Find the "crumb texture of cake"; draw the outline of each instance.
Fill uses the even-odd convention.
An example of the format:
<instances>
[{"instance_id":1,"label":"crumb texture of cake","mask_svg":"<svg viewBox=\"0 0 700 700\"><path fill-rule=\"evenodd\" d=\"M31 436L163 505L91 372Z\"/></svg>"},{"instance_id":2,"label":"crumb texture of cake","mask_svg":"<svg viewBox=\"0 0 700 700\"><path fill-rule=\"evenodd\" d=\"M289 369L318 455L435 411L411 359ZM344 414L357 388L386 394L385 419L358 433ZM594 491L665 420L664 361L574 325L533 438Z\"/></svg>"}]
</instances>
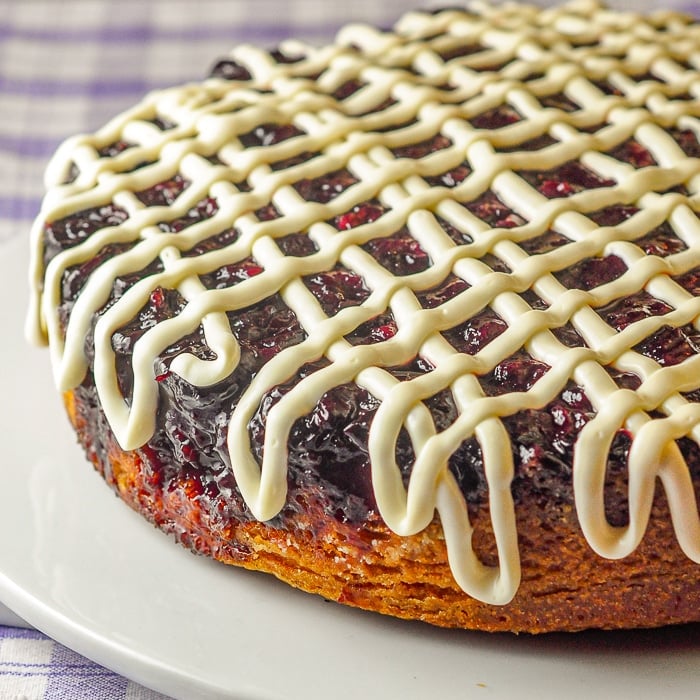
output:
<instances>
[{"instance_id":1,"label":"crumb texture of cake","mask_svg":"<svg viewBox=\"0 0 700 700\"><path fill-rule=\"evenodd\" d=\"M700 120L700 24L669 11L644 17L577 0L554 8L475 2L466 8L408 12L390 31L354 24L341 30L334 44L318 48L291 40L270 51L243 45L218 62L203 82L155 92L95 133L64 142L48 168L49 191L32 232L32 301L26 329L35 341L48 343L58 388L90 461L126 502L187 547L221 561L271 573L293 585L346 604L443 626L531 632L662 625L700 620Z\"/></svg>"}]
</instances>

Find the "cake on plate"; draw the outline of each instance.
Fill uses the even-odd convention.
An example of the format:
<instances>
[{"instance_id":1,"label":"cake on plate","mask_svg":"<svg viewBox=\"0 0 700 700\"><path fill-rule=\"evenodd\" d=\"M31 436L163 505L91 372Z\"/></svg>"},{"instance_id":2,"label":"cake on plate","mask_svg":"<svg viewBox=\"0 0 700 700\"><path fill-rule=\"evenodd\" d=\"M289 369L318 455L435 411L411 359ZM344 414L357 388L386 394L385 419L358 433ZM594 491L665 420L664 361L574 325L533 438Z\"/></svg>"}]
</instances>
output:
<instances>
[{"instance_id":1,"label":"cake on plate","mask_svg":"<svg viewBox=\"0 0 700 700\"><path fill-rule=\"evenodd\" d=\"M520 632L646 627L700 620L700 137L700 26L679 14L632 15L583 1L544 10L518 4L409 12L390 31L350 24L331 45L318 48L291 40L270 51L243 45L219 61L204 81L155 92L93 134L71 138L59 148L47 171L48 191L32 234L30 336L49 345L57 385L88 458L122 499L185 546L223 562L267 572L294 586L341 603L441 626Z\"/></svg>"}]
</instances>

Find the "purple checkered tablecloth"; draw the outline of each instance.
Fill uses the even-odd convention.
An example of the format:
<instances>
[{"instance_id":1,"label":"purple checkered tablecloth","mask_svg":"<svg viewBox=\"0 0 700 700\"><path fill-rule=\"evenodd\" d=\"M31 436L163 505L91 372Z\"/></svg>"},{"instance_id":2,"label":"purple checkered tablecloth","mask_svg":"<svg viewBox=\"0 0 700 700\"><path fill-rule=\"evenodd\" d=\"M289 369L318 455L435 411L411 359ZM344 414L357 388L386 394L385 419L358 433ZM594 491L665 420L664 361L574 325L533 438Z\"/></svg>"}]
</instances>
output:
<instances>
[{"instance_id":1,"label":"purple checkered tablecloth","mask_svg":"<svg viewBox=\"0 0 700 700\"><path fill-rule=\"evenodd\" d=\"M331 39L340 25L348 21L365 21L386 26L411 6L448 5L456 2L397 0L354 0L347 2L333 0L187 0L0 0L0 225L0 247L17 236L26 236L41 199L44 167L55 148L67 135L96 129L115 114L135 103L148 90L204 77L214 60L237 43L250 42L269 47L290 36L321 44ZM84 698L146 700L164 697L86 659L35 630L14 626L20 624L0 604L0 642L0 700ZM698 14L699 3L620 0L609 4L641 10L672 6Z\"/></svg>"},{"instance_id":2,"label":"purple checkered tablecloth","mask_svg":"<svg viewBox=\"0 0 700 700\"><path fill-rule=\"evenodd\" d=\"M67 700L92 700L118 698L126 700L156 700L166 697L137 684L111 671L92 662L35 630L0 625L0 697L4 700L36 699Z\"/></svg>"}]
</instances>

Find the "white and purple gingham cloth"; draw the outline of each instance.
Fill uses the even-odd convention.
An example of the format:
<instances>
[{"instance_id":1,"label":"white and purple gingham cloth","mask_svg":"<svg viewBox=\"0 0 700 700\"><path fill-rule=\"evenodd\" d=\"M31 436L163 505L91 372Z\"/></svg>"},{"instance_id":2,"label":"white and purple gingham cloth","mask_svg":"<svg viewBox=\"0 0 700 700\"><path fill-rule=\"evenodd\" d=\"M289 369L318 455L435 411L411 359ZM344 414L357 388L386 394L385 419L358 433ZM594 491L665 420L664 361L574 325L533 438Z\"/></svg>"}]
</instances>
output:
<instances>
[{"instance_id":1,"label":"white and purple gingham cloth","mask_svg":"<svg viewBox=\"0 0 700 700\"><path fill-rule=\"evenodd\" d=\"M35 630L0 625L0 700L99 700L117 698L121 700L165 700L165 696L144 687L92 662Z\"/></svg>"},{"instance_id":2,"label":"white and purple gingham cloth","mask_svg":"<svg viewBox=\"0 0 700 700\"><path fill-rule=\"evenodd\" d=\"M70 134L95 130L114 115L134 104L146 91L204 77L217 57L224 55L234 45L246 41L270 48L288 36L320 44L331 40L339 26L349 21L364 21L388 27L404 11L416 6L458 5L458 0L295 0L53 0L0 0L0 248L15 236L27 236L31 221L39 209L45 165L58 144ZM0 603L0 700L153 700L164 697L88 660L33 629L23 629ZM677 0L611 0L610 5L641 10L673 6L700 16L700 2Z\"/></svg>"}]
</instances>

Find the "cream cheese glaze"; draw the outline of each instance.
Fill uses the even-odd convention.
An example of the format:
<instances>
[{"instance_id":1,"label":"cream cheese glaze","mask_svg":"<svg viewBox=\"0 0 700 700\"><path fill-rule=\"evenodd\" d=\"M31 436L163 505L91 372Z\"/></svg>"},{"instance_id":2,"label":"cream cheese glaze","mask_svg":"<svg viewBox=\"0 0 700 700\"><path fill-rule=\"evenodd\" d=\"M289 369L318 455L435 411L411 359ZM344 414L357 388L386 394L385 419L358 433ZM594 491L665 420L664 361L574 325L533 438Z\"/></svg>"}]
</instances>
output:
<instances>
[{"instance_id":1,"label":"cream cheese glaze","mask_svg":"<svg viewBox=\"0 0 700 700\"><path fill-rule=\"evenodd\" d=\"M307 334L304 341L281 351L261 368L232 412L227 443L237 484L253 515L263 521L274 517L286 503L286 439L293 424L335 386L354 381L381 401L369 434L373 488L382 519L399 535L417 534L439 514L455 579L467 593L487 603L506 604L519 588L520 568L511 484L514 457L501 417L549 403L571 380L585 389L597 415L582 428L575 450L574 489L579 522L591 547L606 558L624 557L636 548L646 530L657 476L666 491L678 540L686 555L700 564L700 518L689 471L674 440L684 436L700 440L700 406L682 395L700 387L700 355L666 368L633 348L664 326L698 325L700 301L672 279L700 265L700 222L696 215L700 160L688 157L667 130L672 127L699 132L700 28L672 12L645 18L582 1L543 11L528 6L473 3L469 12L409 13L389 33L358 25L342 29L335 44L318 49L290 41L281 48L299 61L279 64L267 52L244 45L231 54L253 77L240 83L217 79L156 92L93 135L68 139L47 169L48 193L32 233L31 307L26 331L34 341L49 343L56 382L62 392L77 387L89 369L83 342L94 331L94 377L101 405L123 450L137 449L154 434L158 397L155 360L164 349L201 327L214 360L181 353L169 368L192 385L211 386L232 373L241 353L226 314L279 293ZM471 548L472 531L464 498L447 466L451 454L471 435L482 449L499 566L484 566ZM133 394L121 395L112 340L114 333L135 317L157 287L177 290L187 303L181 313L148 329L133 347ZM44 226L74 213L112 203L128 213L123 223L103 228L44 263ZM340 263L360 275L371 293L366 301L329 317L301 278ZM604 513L604 482L608 449L620 428L634 436L629 457L629 525L609 526ZM405 225L433 262L427 269L404 278L393 275L360 246L395 232ZM477 378L521 348L551 367L528 391L486 396ZM575 159L611 183L562 198L547 199L519 173L546 171ZM473 356L457 352L441 333L488 306L507 322L509 328ZM552 274L587 257L617 255L628 268L620 278L589 290L568 289ZM248 426L265 394L309 362L325 357L331 363L300 380L268 413L262 465L252 456ZM667 315L646 317L616 332L594 309L644 289L673 308ZM90 259L108 243L135 244L92 271L65 323L58 314L64 271ZM346 167L358 181L327 203L307 202L292 184ZM523 220L517 227L490 226L462 206L490 190ZM264 271L226 289L206 289L199 276L250 256ZM397 322L397 335L374 345L351 345L344 336L389 308ZM645 254L634 241L667 220L687 249L664 258ZM146 206L135 194L178 174L190 183L171 205ZM239 137L268 122L295 125L299 135L261 147L244 148ZM466 290L436 308L423 309L415 294L441 283L450 273L468 283ZM386 210L375 220L340 232L328 221L373 198ZM159 222L183 216L206 196L217 200L217 213L176 233L161 231ZM444 389L450 392L460 415L439 433L424 401ZM93 317L108 302L115 278L144 269L158 259L163 269L135 283L91 325ZM609 155L609 151L632 137L643 145L657 163L638 169ZM477 129L469 120L506 103L523 118L496 130ZM585 214L618 203L635 205L640 211L618 226L598 226ZM306 231L318 250L307 257L286 257L275 241L296 231ZM518 243L543 234L553 228L572 242L540 255L528 255ZM240 236L227 247L194 257L182 253L234 224ZM398 157L391 151L438 135L448 138L449 146L421 158ZM416 458L407 489L395 457L400 429L407 430ZM411 361L418 354L435 369L402 382L385 369ZM454 187L431 186L426 180L467 162L470 174ZM604 367L633 372L643 381L636 391L618 387ZM585 347L567 347L551 332L568 321L585 341ZM539 97L559 93L584 107L574 111L544 105ZM474 240L458 247L436 219L450 221ZM133 145L111 158L99 157L98 149L120 139ZM364 87L341 101L332 93L349 80L362 81ZM547 133L554 143L532 153L516 147ZM513 271L497 273L479 259L490 252ZM518 293L532 289L548 306L534 310ZM275 164L308 151L317 157L277 170ZM261 221L253 212L271 202L281 216ZM445 58L453 48L475 44L482 47L468 55ZM597 83L605 78L619 94L606 94ZM631 76L653 71L659 80L633 80ZM152 122L158 116L174 125L165 131ZM395 102L381 111L371 111L389 97Z\"/></svg>"}]
</instances>

